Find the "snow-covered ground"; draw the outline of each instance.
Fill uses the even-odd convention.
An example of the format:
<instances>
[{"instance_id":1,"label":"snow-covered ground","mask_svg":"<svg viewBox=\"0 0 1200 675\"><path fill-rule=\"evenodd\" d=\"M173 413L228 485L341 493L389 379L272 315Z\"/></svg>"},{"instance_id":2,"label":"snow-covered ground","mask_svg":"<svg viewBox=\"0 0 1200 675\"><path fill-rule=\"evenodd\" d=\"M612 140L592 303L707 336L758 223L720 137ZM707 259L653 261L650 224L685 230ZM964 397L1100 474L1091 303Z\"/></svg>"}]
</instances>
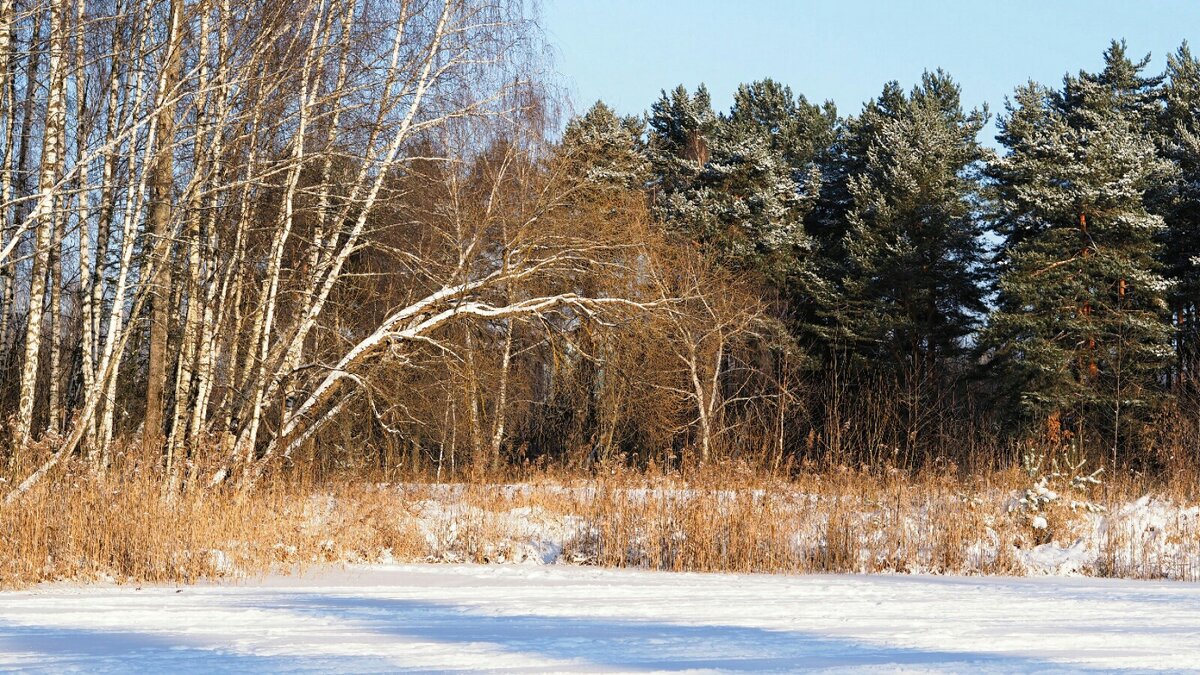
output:
<instances>
[{"instance_id":1,"label":"snow-covered ground","mask_svg":"<svg viewBox=\"0 0 1200 675\"><path fill-rule=\"evenodd\" d=\"M776 493L772 510L779 530L788 533L793 557L802 562L819 556L827 548L830 517L834 513L854 525L853 541L858 572L899 571L908 573L993 574L997 573L1068 576L1099 576L1200 581L1200 506L1147 496L1107 508L1052 492L1043 482L1025 493L992 492L987 499L954 497L951 503L917 506L882 503L861 504L852 517L832 504L845 496L796 493ZM461 487L449 485L399 487L407 496L398 512L399 521L420 531L428 547L426 561L519 563L523 562L597 564L587 539L603 526L578 512L550 510L538 505L493 504L484 509L463 497ZM620 490L626 506L654 498L676 508L691 499L706 497L713 516L738 497L734 491L704 495L688 490ZM976 516L974 528L959 535L969 542L961 559L951 564L938 556L938 531L946 527L946 512ZM677 520L656 533L643 521L625 547L627 566L647 566L648 548L667 538L687 539ZM589 490L515 484L494 487L510 499L536 491L573 496L582 507L594 496ZM321 529L337 511L339 503L331 497L314 497L307 505L311 526ZM1005 557L1014 563L1006 568L996 563ZM754 500L768 496L761 490L753 490ZM350 562L375 561L347 557ZM635 517L646 515L630 508Z\"/></svg>"},{"instance_id":2,"label":"snow-covered ground","mask_svg":"<svg viewBox=\"0 0 1200 675\"><path fill-rule=\"evenodd\" d=\"M52 586L0 594L0 670L187 672L309 671L316 672L447 671L574 672L796 670L946 672L1048 672L1120 669L1177 671L1200 667L1200 586L1175 582L1144 582L1071 578L1006 579L977 577L701 575L559 566L406 565L361 567L229 585L176 587Z\"/></svg>"}]
</instances>

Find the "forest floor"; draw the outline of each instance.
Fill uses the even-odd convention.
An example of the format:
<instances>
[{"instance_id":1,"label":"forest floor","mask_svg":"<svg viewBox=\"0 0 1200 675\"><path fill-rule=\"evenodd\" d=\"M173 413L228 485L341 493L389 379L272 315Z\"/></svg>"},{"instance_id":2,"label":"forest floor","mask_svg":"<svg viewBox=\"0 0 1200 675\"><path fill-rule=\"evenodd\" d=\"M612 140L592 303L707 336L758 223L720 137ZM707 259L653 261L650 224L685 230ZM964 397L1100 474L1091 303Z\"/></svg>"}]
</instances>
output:
<instances>
[{"instance_id":1,"label":"forest floor","mask_svg":"<svg viewBox=\"0 0 1200 675\"><path fill-rule=\"evenodd\" d=\"M0 603L0 670L18 669L39 672L384 672L407 671L574 672L719 671L1090 672L1114 669L1183 671L1200 665L1200 586L1184 583L1080 578L1017 578L910 575L779 575L675 573L575 566L416 564L351 566L229 584L169 585L52 584L3 593Z\"/></svg>"}]
</instances>

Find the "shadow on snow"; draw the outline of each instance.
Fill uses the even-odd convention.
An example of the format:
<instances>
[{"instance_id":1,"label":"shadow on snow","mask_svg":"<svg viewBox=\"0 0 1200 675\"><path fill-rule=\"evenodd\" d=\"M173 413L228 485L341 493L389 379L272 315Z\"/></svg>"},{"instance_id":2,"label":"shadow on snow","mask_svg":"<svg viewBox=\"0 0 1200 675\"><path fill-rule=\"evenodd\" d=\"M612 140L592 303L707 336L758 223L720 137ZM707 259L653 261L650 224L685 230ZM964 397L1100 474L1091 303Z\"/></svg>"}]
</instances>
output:
<instances>
[{"instance_id":1,"label":"shadow on snow","mask_svg":"<svg viewBox=\"0 0 1200 675\"><path fill-rule=\"evenodd\" d=\"M350 620L375 632L429 641L470 645L573 662L573 666L664 671L701 669L789 671L808 669L894 666L943 668L957 670L981 667L1023 671L1083 671L1088 669L1015 655L965 651L947 651L880 645L798 630L777 630L727 625L696 625L632 619L587 618L530 614L510 615L486 614L482 608L399 599L365 598L345 594L293 595L286 600L291 612Z\"/></svg>"},{"instance_id":2,"label":"shadow on snow","mask_svg":"<svg viewBox=\"0 0 1200 675\"><path fill-rule=\"evenodd\" d=\"M487 651L552 659L565 663L549 670L688 670L692 669L790 671L807 669L893 667L922 669L1080 672L1087 669L1017 655L886 646L795 630L774 630L726 625L696 625L642 620L565 617L532 614L491 615L476 607L399 599L368 598L327 593L288 593L265 598L254 608L342 622L347 625L304 635L351 642L361 635L376 644L390 637L462 647L461 657L476 648L484 651L476 667L494 670L498 664L486 663ZM405 669L404 659L367 656L255 655L218 642L237 638L228 634L217 636L0 624L0 654L23 655L22 667L48 671L239 672L385 672ZM289 617L281 615L277 637L284 638L279 651L296 640L288 637Z\"/></svg>"}]
</instances>

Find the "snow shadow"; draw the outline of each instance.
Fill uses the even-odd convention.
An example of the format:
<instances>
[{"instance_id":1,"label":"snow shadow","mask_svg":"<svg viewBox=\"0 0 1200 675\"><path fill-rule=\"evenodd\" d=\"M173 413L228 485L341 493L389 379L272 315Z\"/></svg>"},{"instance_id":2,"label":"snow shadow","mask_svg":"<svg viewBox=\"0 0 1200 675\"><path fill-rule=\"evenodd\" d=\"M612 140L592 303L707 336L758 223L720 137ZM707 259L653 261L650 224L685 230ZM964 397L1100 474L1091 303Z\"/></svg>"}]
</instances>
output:
<instances>
[{"instance_id":1,"label":"snow shadow","mask_svg":"<svg viewBox=\"0 0 1200 675\"><path fill-rule=\"evenodd\" d=\"M119 630L80 629L49 626L7 625L0 622L0 671L31 673L177 673L184 672L207 673L290 672L328 673L343 671L348 665L345 657L265 656L242 653L213 644L214 640L195 640L176 633L164 634ZM356 658L350 666L356 672L392 672L396 664L382 659Z\"/></svg>"},{"instance_id":2,"label":"snow shadow","mask_svg":"<svg viewBox=\"0 0 1200 675\"><path fill-rule=\"evenodd\" d=\"M1014 672L1118 672L1113 670L1093 669L1016 655L966 651L944 651L880 645L797 630L775 630L729 625L693 625L645 620L567 617L534 614L502 615L486 614L486 608L401 599L387 599L315 593L282 597L279 607L306 615L352 622L375 633L422 640L569 661L579 668L672 671L703 669L730 671L788 671L831 668L927 668L957 672L995 671Z\"/></svg>"}]
</instances>

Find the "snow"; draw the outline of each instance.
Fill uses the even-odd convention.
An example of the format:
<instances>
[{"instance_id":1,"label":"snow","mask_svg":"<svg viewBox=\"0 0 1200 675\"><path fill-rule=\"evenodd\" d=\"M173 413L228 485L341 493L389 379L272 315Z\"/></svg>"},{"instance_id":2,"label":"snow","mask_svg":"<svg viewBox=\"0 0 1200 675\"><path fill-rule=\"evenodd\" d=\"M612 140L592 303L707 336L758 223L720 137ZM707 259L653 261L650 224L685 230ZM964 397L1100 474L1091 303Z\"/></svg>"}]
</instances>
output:
<instances>
[{"instance_id":1,"label":"snow","mask_svg":"<svg viewBox=\"0 0 1200 675\"><path fill-rule=\"evenodd\" d=\"M1168 501L1147 496L1116 508L1112 512L1085 510L1082 514L1082 535L1069 541L1053 541L1014 553L1027 572L1034 575L1064 575L1095 574L1101 571L1111 576L1164 578L1194 580L1200 578L1200 557L1197 553L1197 538L1200 534L1200 507L1178 505ZM1030 524L1037 529L1041 518L1041 529L1045 529L1046 519L1038 514Z\"/></svg>"},{"instance_id":2,"label":"snow","mask_svg":"<svg viewBox=\"0 0 1200 675\"><path fill-rule=\"evenodd\" d=\"M928 506L895 510L886 503L861 505L843 496L796 492L782 496L774 505L783 516L779 526L786 529L798 560L819 556L826 543L828 516L835 511L858 522L858 572L885 570L896 551L898 532L879 523L900 523L902 538L917 548L897 569L910 573L947 573L967 575L996 572L998 559L1012 559L1016 565L1004 570L1036 576L1103 576L1200 581L1200 507L1151 496L1107 507L1054 492L1040 479L1030 490L994 492L969 497L956 495L940 507L983 513L987 524L965 546L967 553L957 566L948 568L935 559L929 534L941 526ZM598 526L583 512L570 509L595 497L590 488L549 485L509 484L491 488L506 498L481 508L464 495L459 485L396 486L408 506L396 513L401 525L416 527L428 546L427 562L562 563L596 563L591 540ZM701 495L696 490L660 488L621 489L621 498L633 504L652 499L679 505ZM339 504L331 498L314 498L309 507L315 528L334 517ZM644 563L653 538L632 537L624 562L633 566ZM514 506L538 492L564 497L567 507ZM738 498L737 491L709 493L720 503ZM857 513L831 508L830 501L840 499ZM348 558L348 562L375 562L379 559L366 555ZM1005 540L1000 531L1007 527L1007 534L1024 533L1017 541ZM748 492L756 501L767 496L761 489Z\"/></svg>"},{"instance_id":3,"label":"snow","mask_svg":"<svg viewBox=\"0 0 1200 675\"><path fill-rule=\"evenodd\" d=\"M0 670L21 669L44 672L253 672L276 671L341 672L444 671L597 672L793 670L947 672L1068 672L1115 668L1184 670L1200 664L1200 586L1183 583L1064 578L1017 579L943 576L799 576L686 574L533 564L525 565L393 565L324 570L298 577L273 577L234 586L147 587L58 585L0 594Z\"/></svg>"}]
</instances>

